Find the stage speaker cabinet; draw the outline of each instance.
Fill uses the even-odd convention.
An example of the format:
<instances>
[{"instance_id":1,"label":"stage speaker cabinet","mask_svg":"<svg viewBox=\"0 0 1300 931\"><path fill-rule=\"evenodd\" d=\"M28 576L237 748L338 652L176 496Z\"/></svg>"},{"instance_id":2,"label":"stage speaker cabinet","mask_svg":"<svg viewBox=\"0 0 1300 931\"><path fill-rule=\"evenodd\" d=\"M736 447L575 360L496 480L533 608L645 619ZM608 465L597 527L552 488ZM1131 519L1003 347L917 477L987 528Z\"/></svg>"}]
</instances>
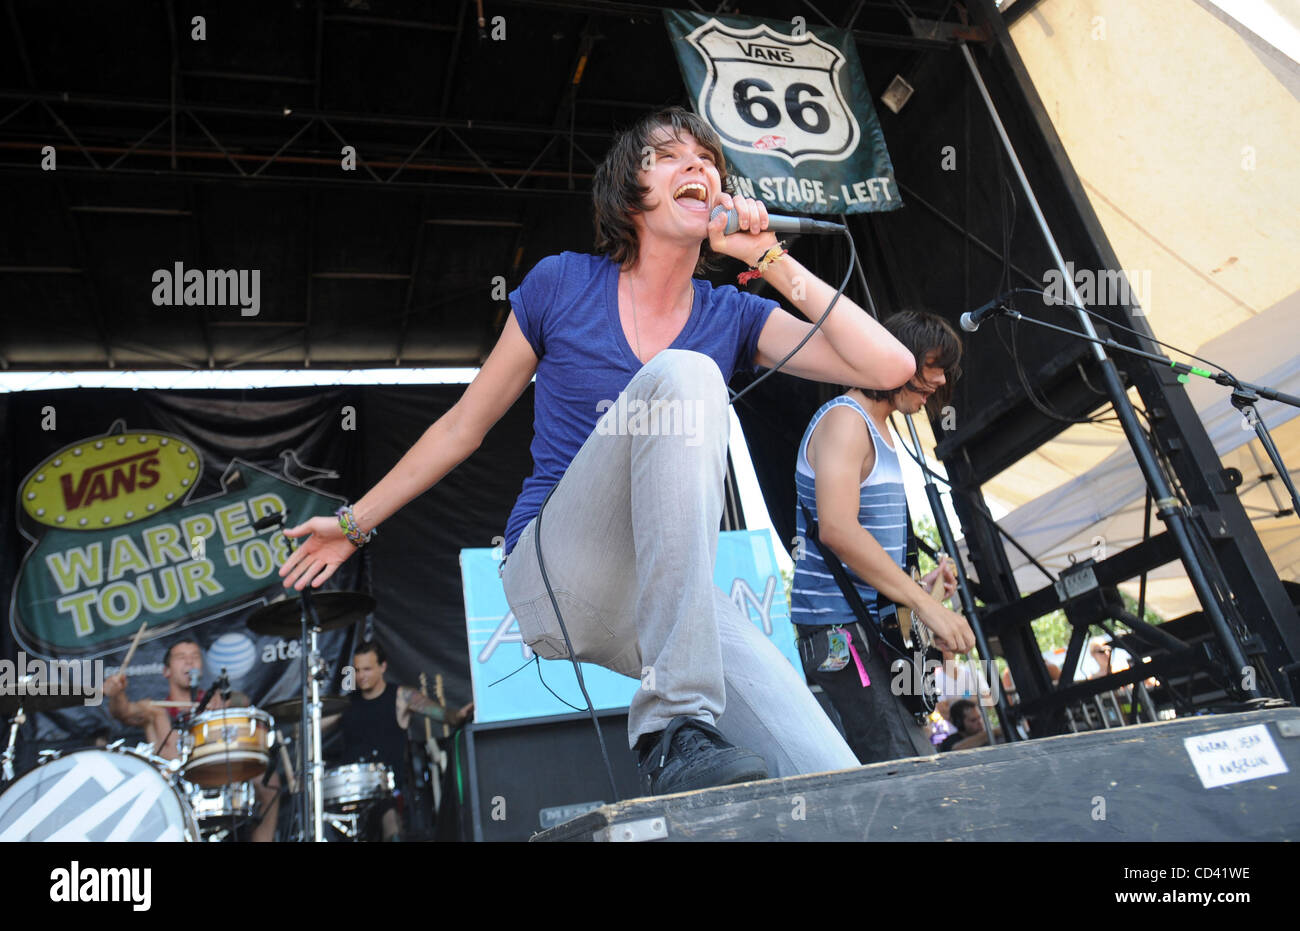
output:
<instances>
[{"instance_id":1,"label":"stage speaker cabinet","mask_svg":"<svg viewBox=\"0 0 1300 931\"><path fill-rule=\"evenodd\" d=\"M585 712L557 716L470 725L465 729L472 839L476 841L527 841L532 836L612 801L609 782L590 715ZM619 795L624 800L642 795L634 757L627 745L627 709L597 712Z\"/></svg>"}]
</instances>

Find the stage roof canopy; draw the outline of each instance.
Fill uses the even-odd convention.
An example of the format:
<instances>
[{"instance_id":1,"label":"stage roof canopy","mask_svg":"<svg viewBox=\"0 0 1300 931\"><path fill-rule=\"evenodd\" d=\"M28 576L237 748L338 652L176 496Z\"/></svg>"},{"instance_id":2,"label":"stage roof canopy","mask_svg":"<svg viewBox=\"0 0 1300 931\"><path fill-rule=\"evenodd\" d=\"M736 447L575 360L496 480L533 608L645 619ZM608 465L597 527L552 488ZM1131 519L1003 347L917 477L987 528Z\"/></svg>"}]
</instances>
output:
<instances>
[{"instance_id":1,"label":"stage roof canopy","mask_svg":"<svg viewBox=\"0 0 1300 931\"><path fill-rule=\"evenodd\" d=\"M611 0L491 0L483 35L472 0L331 0L246 4L122 0L107 3L15 2L0 38L0 190L10 234L0 240L0 369L265 368L478 365L490 349L509 309L499 284L513 287L539 258L566 249L591 251L590 180L614 133L655 107L687 102L659 5ZM950 47L947 41L913 36L906 11L934 20L953 7L945 0L821 0L815 5L773 0L745 5L745 14L853 26L880 88L925 49ZM260 270L259 312L153 305L154 273L174 267ZM45 147L53 146L58 171L40 171ZM344 145L356 149L356 170L343 169ZM194 38L196 16L204 16L205 38Z\"/></svg>"}]
</instances>

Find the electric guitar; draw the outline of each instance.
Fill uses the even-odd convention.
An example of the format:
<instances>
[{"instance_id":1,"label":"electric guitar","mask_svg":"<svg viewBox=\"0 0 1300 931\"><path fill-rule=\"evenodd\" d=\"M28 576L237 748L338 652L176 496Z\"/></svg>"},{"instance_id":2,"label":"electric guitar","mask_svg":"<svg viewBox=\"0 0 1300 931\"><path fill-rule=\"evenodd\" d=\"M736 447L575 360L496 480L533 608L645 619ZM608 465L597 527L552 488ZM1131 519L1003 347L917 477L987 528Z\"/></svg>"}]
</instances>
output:
<instances>
[{"instance_id":1,"label":"electric guitar","mask_svg":"<svg viewBox=\"0 0 1300 931\"><path fill-rule=\"evenodd\" d=\"M877 609L882 637L886 646L885 658L896 677L902 671L905 676L900 697L908 710L919 718L927 716L935 710L938 702L938 684L935 680L935 672L942 664L942 652L936 647L933 633L911 609L878 595ZM928 593L939 601L943 587L942 571L936 575ZM912 577L918 584L922 584L919 569L913 566ZM938 553L938 566L942 569L946 554Z\"/></svg>"},{"instance_id":2,"label":"electric guitar","mask_svg":"<svg viewBox=\"0 0 1300 931\"><path fill-rule=\"evenodd\" d=\"M430 780L433 798L433 808L436 813L440 809L440 797L442 776L447 767L448 760L447 755L433 736L433 723L426 715L424 719L425 739L425 746L430 764ZM441 673L435 675L435 692L438 703L446 710ZM428 697L426 676L422 671L419 676L421 692ZM442 726L444 738L449 733L445 722Z\"/></svg>"}]
</instances>

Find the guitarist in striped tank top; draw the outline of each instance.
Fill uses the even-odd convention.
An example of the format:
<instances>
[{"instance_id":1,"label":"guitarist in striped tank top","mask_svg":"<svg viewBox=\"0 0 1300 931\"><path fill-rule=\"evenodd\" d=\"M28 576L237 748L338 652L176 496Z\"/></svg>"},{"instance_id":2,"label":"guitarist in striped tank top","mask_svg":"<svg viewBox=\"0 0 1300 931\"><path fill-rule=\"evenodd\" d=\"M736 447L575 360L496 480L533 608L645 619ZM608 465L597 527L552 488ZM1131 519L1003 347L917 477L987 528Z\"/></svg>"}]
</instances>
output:
<instances>
[{"instance_id":1,"label":"guitarist in striped tank top","mask_svg":"<svg viewBox=\"0 0 1300 931\"><path fill-rule=\"evenodd\" d=\"M821 687L839 713L847 742L863 764L913 756L923 751L915 721L891 690L890 656L883 656L876 630L864 630L817 545L816 536L841 560L874 625L879 624L878 596L907 607L930 629L938 647L964 653L975 645L968 621L940 603L956 591L956 572L947 560L922 580L923 590L906 571L907 506L898 453L889 441L888 418L892 412L915 413L928 405L937 412L948 399L957 376L962 349L958 335L946 321L930 312L902 311L884 321L884 327L916 357L917 371L909 382L891 391L850 388L818 409L801 440L796 462L796 526L805 550L795 566L791 599L801 658L809 681ZM816 535L809 532L806 512L817 522Z\"/></svg>"}]
</instances>

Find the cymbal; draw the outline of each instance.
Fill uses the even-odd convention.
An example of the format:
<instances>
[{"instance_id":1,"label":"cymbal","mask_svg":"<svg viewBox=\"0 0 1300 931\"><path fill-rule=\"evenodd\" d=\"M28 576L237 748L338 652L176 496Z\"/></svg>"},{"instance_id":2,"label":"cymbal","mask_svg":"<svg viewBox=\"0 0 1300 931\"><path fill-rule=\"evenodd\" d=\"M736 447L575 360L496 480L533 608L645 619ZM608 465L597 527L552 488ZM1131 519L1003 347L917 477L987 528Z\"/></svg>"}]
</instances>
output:
<instances>
[{"instance_id":1,"label":"cymbal","mask_svg":"<svg viewBox=\"0 0 1300 931\"><path fill-rule=\"evenodd\" d=\"M0 694L0 714L10 715L17 712L20 706L26 714L45 712L76 706L85 703L87 696L76 694L46 694L42 695L24 694Z\"/></svg>"},{"instance_id":2,"label":"cymbal","mask_svg":"<svg viewBox=\"0 0 1300 931\"><path fill-rule=\"evenodd\" d=\"M331 591L312 593L310 597L322 631L327 631L345 628L372 612L376 603L372 597L361 592ZM295 597L273 602L252 612L247 621L247 627L255 633L292 639L299 637L301 632L301 600Z\"/></svg>"},{"instance_id":3,"label":"cymbal","mask_svg":"<svg viewBox=\"0 0 1300 931\"><path fill-rule=\"evenodd\" d=\"M290 699L265 706L265 710L275 718L279 726L283 727L296 724L300 721L302 704L301 699ZM322 717L341 713L347 709L351 703L347 697L330 695L320 697Z\"/></svg>"}]
</instances>

